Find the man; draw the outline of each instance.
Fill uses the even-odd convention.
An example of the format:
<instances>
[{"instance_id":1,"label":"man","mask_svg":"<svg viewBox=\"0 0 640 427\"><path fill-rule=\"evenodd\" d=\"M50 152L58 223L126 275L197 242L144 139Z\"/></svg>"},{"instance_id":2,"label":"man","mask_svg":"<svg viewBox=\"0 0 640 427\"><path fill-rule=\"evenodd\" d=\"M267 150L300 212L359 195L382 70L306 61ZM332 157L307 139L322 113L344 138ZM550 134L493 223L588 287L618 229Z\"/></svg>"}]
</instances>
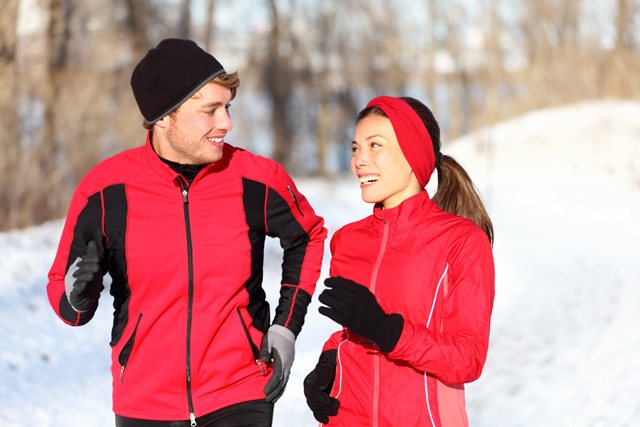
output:
<instances>
[{"instance_id":1,"label":"man","mask_svg":"<svg viewBox=\"0 0 640 427\"><path fill-rule=\"evenodd\" d=\"M65 323L76 326L86 324L96 311L104 274L109 273L115 310L112 337L113 406L117 426L271 426L274 403L284 391L294 357L294 346L319 275L326 228L280 164L226 144L223 140L233 126L228 110L239 85L237 73L226 73L220 63L190 40L168 38L149 51L132 72L131 85L148 130L146 144L103 161L87 174L75 192L46 289L53 308ZM278 237L284 250L280 297L272 324L262 284L265 236Z\"/></svg>"}]
</instances>

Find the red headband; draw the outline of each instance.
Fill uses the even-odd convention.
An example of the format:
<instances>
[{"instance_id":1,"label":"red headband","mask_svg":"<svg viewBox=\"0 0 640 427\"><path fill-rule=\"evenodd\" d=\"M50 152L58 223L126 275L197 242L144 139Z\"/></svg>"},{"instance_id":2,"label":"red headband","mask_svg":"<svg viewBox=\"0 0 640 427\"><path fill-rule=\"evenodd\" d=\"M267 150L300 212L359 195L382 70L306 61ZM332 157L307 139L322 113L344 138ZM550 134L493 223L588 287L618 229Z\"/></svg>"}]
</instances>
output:
<instances>
[{"instance_id":1,"label":"red headband","mask_svg":"<svg viewBox=\"0 0 640 427\"><path fill-rule=\"evenodd\" d=\"M418 180L422 188L426 186L435 167L435 155L433 150L432 141L424 123L416 112L408 103L401 99L387 96L382 96L372 99L367 105L367 107L377 107L385 113L391 122L401 149L411 168Z\"/></svg>"}]
</instances>

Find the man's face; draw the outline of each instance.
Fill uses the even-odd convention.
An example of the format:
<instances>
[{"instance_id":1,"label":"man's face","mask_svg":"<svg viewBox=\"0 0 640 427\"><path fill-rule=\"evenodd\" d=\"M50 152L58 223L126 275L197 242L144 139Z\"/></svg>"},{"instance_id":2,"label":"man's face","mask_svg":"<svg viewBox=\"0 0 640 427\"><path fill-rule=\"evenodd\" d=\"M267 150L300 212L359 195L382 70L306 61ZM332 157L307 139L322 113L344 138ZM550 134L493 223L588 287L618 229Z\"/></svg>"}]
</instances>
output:
<instances>
[{"instance_id":1,"label":"man's face","mask_svg":"<svg viewBox=\"0 0 640 427\"><path fill-rule=\"evenodd\" d=\"M220 85L212 82L207 84L193 96L182 104L175 112L162 119L162 124L154 135L158 144L154 147L162 158L183 164L205 164L215 162L221 159L225 136L233 127L228 110L232 91Z\"/></svg>"}]
</instances>

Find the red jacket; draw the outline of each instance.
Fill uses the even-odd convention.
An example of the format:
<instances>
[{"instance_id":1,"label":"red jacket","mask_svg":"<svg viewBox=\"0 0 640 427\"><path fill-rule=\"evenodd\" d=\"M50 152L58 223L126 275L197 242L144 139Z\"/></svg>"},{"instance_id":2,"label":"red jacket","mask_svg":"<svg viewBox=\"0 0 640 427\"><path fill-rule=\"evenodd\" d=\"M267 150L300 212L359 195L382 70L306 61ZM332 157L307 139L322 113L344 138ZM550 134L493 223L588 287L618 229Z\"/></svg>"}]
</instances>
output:
<instances>
[{"instance_id":1,"label":"red jacket","mask_svg":"<svg viewBox=\"0 0 640 427\"><path fill-rule=\"evenodd\" d=\"M223 159L201 170L191 185L157 157L148 140L145 146L123 152L100 163L82 180L71 203L56 257L50 272L47 292L53 308L61 319L71 325L81 325L90 320L96 309L79 315L71 308L65 294L64 276L76 257L85 253L87 241L96 240L102 250L103 268L112 278L110 292L114 298L114 321L112 335L113 408L115 413L127 417L160 420L184 420L192 413L197 417L235 403L264 398L263 389L272 371L259 362L258 350L263 335L270 325L270 311L262 286L263 247L266 236L278 237L284 250L280 298L273 323L285 326L298 335L320 271L326 228L282 167L275 162L225 144Z\"/></svg>"},{"instance_id":2,"label":"red jacket","mask_svg":"<svg viewBox=\"0 0 640 427\"><path fill-rule=\"evenodd\" d=\"M342 276L368 286L386 312L400 313L404 319L403 331L395 348L387 354L380 353L376 348L346 329L332 335L322 350L338 349L336 376L331 395L338 398L340 406L337 416L330 417L329 426L412 426L455 427L468 425L464 405L464 383L473 381L479 377L487 354L490 320L494 295L494 269L490 243L485 233L472 222L440 210L424 191L404 201L396 208L385 210L375 207L373 215L345 226L334 234L331 244L331 276Z\"/></svg>"}]
</instances>

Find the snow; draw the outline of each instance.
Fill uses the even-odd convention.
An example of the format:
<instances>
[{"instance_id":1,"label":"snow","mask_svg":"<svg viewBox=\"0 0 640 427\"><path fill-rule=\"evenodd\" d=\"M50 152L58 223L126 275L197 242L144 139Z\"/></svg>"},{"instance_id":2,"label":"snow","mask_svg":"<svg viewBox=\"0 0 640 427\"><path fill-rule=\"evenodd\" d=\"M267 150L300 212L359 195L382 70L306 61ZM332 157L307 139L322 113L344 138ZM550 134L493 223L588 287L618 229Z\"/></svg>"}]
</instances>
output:
<instances>
[{"instance_id":1,"label":"snow","mask_svg":"<svg viewBox=\"0 0 640 427\"><path fill-rule=\"evenodd\" d=\"M461 161L482 192L495 225L496 295L488 360L482 378L467 386L467 406L472 427L577 426L640 426L640 301L637 243L640 233L640 102L600 101L538 111L496 125L450 143L445 142L443 151ZM0 426L112 426L109 344L112 308L109 295L104 293L95 320L80 328L70 328L57 319L48 303L45 290L47 272L53 260L62 225L61 219L23 230L0 233ZM302 394L302 379L314 366L322 344L336 326L317 312L318 302L314 299L298 342L296 360L286 392L276 406L274 426L316 425ZM341 176L331 180L299 179L297 185L324 218L331 234L344 223L368 214L371 208L361 201L355 180ZM271 303L277 300L280 258L278 241L270 241L267 247L265 281ZM328 245L321 278L328 274Z\"/></svg>"}]
</instances>

